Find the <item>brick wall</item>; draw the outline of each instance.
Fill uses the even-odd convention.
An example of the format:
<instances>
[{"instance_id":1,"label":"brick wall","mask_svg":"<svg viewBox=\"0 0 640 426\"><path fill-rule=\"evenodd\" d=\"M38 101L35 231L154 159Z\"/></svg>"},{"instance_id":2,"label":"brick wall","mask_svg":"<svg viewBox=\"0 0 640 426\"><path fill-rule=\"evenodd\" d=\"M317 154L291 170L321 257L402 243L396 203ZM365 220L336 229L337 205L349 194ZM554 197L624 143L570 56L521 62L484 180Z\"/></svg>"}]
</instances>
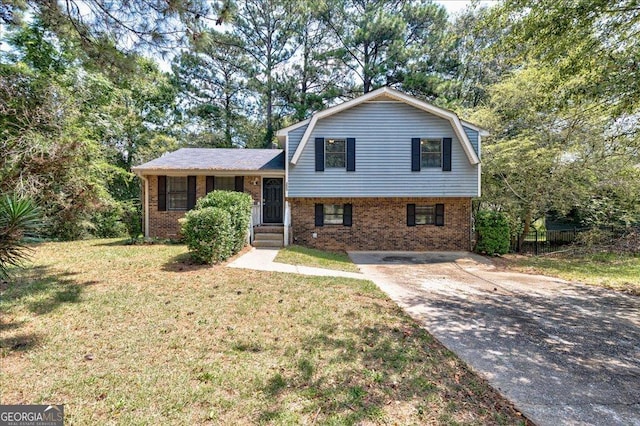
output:
<instances>
[{"instance_id":1,"label":"brick wall","mask_svg":"<svg viewBox=\"0 0 640 426\"><path fill-rule=\"evenodd\" d=\"M261 200L261 184L262 178L258 176L245 176L244 181L244 192L250 194L255 203ZM257 179L257 185L253 185L252 182Z\"/></svg>"},{"instance_id":2,"label":"brick wall","mask_svg":"<svg viewBox=\"0 0 640 426\"><path fill-rule=\"evenodd\" d=\"M446 250L471 250L471 198L289 198L291 209L293 243L326 250L407 250L411 251ZM406 206L410 202L419 205L433 205L439 203L445 204L445 226L426 225L407 227ZM315 214L314 207L316 203L325 204L352 204L352 226L334 225L315 226ZM317 238L312 237L313 232L317 233Z\"/></svg>"},{"instance_id":3,"label":"brick wall","mask_svg":"<svg viewBox=\"0 0 640 426\"><path fill-rule=\"evenodd\" d=\"M157 176L147 176L149 183L149 237L156 238L179 238L180 228L179 219L185 216L186 211L158 211L158 187ZM244 183L244 191L250 194L255 201L260 201L260 184L254 186L250 183L256 176L245 176ZM196 197L200 198L205 195L206 189L206 176L197 176L196 181Z\"/></svg>"}]
</instances>

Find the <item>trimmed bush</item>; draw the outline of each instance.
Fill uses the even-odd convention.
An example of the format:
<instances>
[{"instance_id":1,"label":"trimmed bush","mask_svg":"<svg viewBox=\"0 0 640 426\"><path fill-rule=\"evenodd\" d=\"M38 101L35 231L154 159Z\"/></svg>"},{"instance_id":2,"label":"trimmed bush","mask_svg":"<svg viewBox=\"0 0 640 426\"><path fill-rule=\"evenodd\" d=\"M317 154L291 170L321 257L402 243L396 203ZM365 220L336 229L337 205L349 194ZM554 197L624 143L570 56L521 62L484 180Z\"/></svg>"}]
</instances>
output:
<instances>
[{"instance_id":1,"label":"trimmed bush","mask_svg":"<svg viewBox=\"0 0 640 426\"><path fill-rule=\"evenodd\" d=\"M245 247L247 234L250 222L252 206L252 197L248 194L239 192L223 191L216 190L211 192L197 201L196 205L196 209L200 209L214 207L223 209L229 212L231 219L231 226L233 230L233 255Z\"/></svg>"},{"instance_id":2,"label":"trimmed bush","mask_svg":"<svg viewBox=\"0 0 640 426\"><path fill-rule=\"evenodd\" d=\"M214 263L225 260L234 253L234 232L232 226L231 214L226 209L215 207L206 207L189 211L181 221L182 227L182 234L190 252L192 258L195 262L202 263Z\"/></svg>"},{"instance_id":3,"label":"trimmed bush","mask_svg":"<svg viewBox=\"0 0 640 426\"><path fill-rule=\"evenodd\" d=\"M507 253L510 247L510 230L507 217L503 213L494 211L480 211L477 216L475 224L477 235L477 241L475 251L479 253L483 253L489 255L499 255Z\"/></svg>"}]
</instances>

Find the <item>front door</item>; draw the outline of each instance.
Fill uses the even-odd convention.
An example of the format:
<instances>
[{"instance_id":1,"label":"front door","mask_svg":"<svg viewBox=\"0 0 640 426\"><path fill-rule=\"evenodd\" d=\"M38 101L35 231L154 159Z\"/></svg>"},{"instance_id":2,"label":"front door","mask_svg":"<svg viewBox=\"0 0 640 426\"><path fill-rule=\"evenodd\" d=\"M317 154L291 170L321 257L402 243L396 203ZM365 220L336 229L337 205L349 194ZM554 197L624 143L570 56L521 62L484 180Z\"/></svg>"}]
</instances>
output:
<instances>
[{"instance_id":1,"label":"front door","mask_svg":"<svg viewBox=\"0 0 640 426\"><path fill-rule=\"evenodd\" d=\"M283 178L263 178L263 223L283 223Z\"/></svg>"}]
</instances>

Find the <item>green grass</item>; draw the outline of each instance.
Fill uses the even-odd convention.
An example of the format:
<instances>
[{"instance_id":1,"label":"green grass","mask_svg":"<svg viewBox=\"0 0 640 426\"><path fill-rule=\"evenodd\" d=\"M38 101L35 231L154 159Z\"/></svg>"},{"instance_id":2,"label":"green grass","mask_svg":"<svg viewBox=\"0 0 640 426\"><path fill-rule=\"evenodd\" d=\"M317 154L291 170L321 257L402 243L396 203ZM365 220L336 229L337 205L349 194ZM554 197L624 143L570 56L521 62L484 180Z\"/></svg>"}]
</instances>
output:
<instances>
[{"instance_id":1,"label":"green grass","mask_svg":"<svg viewBox=\"0 0 640 426\"><path fill-rule=\"evenodd\" d=\"M280 250L275 260L277 262L295 265L301 265L336 270L351 272L359 272L358 267L352 263L347 254L343 252L332 252L297 246L290 246Z\"/></svg>"},{"instance_id":2,"label":"green grass","mask_svg":"<svg viewBox=\"0 0 640 426\"><path fill-rule=\"evenodd\" d=\"M512 268L527 272L532 272L555 276L566 280L577 281L587 284L601 286L640 295L640 255L635 255L608 253L597 253L593 254L573 255L561 255L519 258L515 259L510 263Z\"/></svg>"},{"instance_id":3,"label":"green grass","mask_svg":"<svg viewBox=\"0 0 640 426\"><path fill-rule=\"evenodd\" d=\"M1 404L64 403L68 424L347 424L517 424L524 421L507 402L391 302L372 283L364 281L190 265L183 245L122 245L116 240L37 244L32 263L27 269L14 271L15 279L2 287L0 298Z\"/></svg>"}]
</instances>

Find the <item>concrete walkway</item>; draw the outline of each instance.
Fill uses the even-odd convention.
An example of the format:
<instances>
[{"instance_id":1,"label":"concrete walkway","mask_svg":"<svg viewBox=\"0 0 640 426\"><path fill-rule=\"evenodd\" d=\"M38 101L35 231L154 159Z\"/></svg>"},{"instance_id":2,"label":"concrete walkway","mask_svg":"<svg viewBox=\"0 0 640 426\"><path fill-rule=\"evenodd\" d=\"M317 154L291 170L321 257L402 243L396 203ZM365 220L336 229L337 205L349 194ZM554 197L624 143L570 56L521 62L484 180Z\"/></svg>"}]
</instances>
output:
<instances>
[{"instance_id":1,"label":"concrete walkway","mask_svg":"<svg viewBox=\"0 0 640 426\"><path fill-rule=\"evenodd\" d=\"M627 425L640 426L640 298L601 288L581 285L543 276L516 273L498 270L486 259L469 253L349 252L350 256L368 278L372 280L409 314L424 325L433 335L474 369L486 377L488 381L537 425Z\"/></svg>"},{"instance_id":2,"label":"concrete walkway","mask_svg":"<svg viewBox=\"0 0 640 426\"><path fill-rule=\"evenodd\" d=\"M292 273L315 276L340 277L358 279L366 279L363 274L299 265L295 265L280 263L274 261L280 249L274 248L252 248L251 250L227 265L226 267L288 273Z\"/></svg>"}]
</instances>

